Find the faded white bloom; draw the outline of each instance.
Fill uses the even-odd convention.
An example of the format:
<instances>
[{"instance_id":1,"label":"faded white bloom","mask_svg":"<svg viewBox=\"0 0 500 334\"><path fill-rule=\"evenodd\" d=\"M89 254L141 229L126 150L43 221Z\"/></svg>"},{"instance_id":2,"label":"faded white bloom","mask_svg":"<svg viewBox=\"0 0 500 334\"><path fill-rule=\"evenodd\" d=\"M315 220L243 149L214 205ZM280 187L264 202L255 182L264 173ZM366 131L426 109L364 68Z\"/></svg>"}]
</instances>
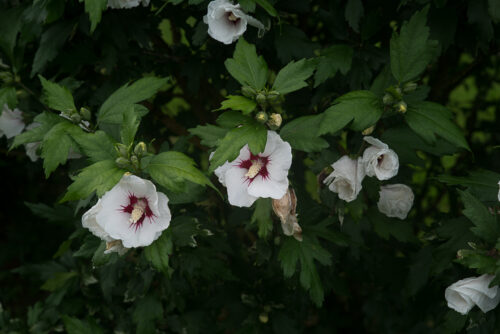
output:
<instances>
[{"instance_id":1,"label":"faded white bloom","mask_svg":"<svg viewBox=\"0 0 500 334\"><path fill-rule=\"evenodd\" d=\"M277 133L273 131L267 131L267 142L264 152L254 155L246 144L241 150L238 158L232 162L228 162L214 170L220 181L227 188L229 203L235 206L242 207L250 207L259 197L279 199L284 196L288 188L288 171L291 166L292 160L291 146L287 142L283 141Z\"/></svg>"},{"instance_id":2,"label":"faded white bloom","mask_svg":"<svg viewBox=\"0 0 500 334\"><path fill-rule=\"evenodd\" d=\"M379 193L380 196L377 204L379 211L389 217L393 217L401 219L405 219L412 207L414 199L414 195L411 188L403 184L392 184L390 185L381 186Z\"/></svg>"},{"instance_id":3,"label":"faded white bloom","mask_svg":"<svg viewBox=\"0 0 500 334\"><path fill-rule=\"evenodd\" d=\"M37 161L39 157L37 153L38 148L39 148L41 143L39 142L31 142L33 143L28 143L23 146L25 146L26 154L30 159L33 162ZM32 123L26 127L26 131L27 131L31 130L40 126L40 123L34 122Z\"/></svg>"},{"instance_id":4,"label":"faded white bloom","mask_svg":"<svg viewBox=\"0 0 500 334\"><path fill-rule=\"evenodd\" d=\"M119 9L124 8L126 9L136 7L140 5L141 4L144 6L148 6L150 1L151 0L108 0L108 5L107 3L108 8Z\"/></svg>"},{"instance_id":5,"label":"faded white bloom","mask_svg":"<svg viewBox=\"0 0 500 334\"><path fill-rule=\"evenodd\" d=\"M209 2L207 14L203 17L204 23L208 24L208 34L213 38L225 44L230 44L236 41L247 29L247 23L260 29L265 29L262 23L251 16L242 11L239 4L235 5L231 2L227 0L216 0Z\"/></svg>"},{"instance_id":6,"label":"faded white bloom","mask_svg":"<svg viewBox=\"0 0 500 334\"><path fill-rule=\"evenodd\" d=\"M22 115L22 112L18 109L11 110L6 103L4 104L0 118L0 137L4 135L9 139L21 133L25 126Z\"/></svg>"},{"instance_id":7,"label":"faded white bloom","mask_svg":"<svg viewBox=\"0 0 500 334\"><path fill-rule=\"evenodd\" d=\"M363 154L362 160L365 170L367 176L376 176L380 180L387 180L397 175L399 167L399 162L397 154L384 143L377 139L370 136L365 136L364 140L372 145L366 149Z\"/></svg>"},{"instance_id":8,"label":"faded white bloom","mask_svg":"<svg viewBox=\"0 0 500 334\"><path fill-rule=\"evenodd\" d=\"M342 157L334 163L332 165L334 170L330 175L325 178L324 183L328 185L329 189L333 192L337 193L340 199L350 202L356 199L362 187L362 181L365 176L365 172L360 158L355 160L350 158L347 155Z\"/></svg>"},{"instance_id":9,"label":"faded white bloom","mask_svg":"<svg viewBox=\"0 0 500 334\"><path fill-rule=\"evenodd\" d=\"M165 194L156 191L156 187L151 181L142 179L136 176L127 174L109 191L105 193L99 201L82 216L82 225L98 237L107 242L107 252L116 251L120 253L126 252L121 248L142 247L147 246L157 239L169 225L171 219L171 215L168 205L168 199Z\"/></svg>"},{"instance_id":10,"label":"faded white bloom","mask_svg":"<svg viewBox=\"0 0 500 334\"><path fill-rule=\"evenodd\" d=\"M280 218L282 229L284 234L288 236L293 236L297 241L302 241L302 229L298 223L296 211L297 199L293 188L289 188L283 197L279 199L272 199L272 207L275 214Z\"/></svg>"},{"instance_id":11,"label":"faded white bloom","mask_svg":"<svg viewBox=\"0 0 500 334\"><path fill-rule=\"evenodd\" d=\"M445 297L449 307L462 314L466 314L476 305L480 308L482 312L487 312L495 308L498 304L500 300L500 295L498 292L498 286L495 286L489 289L489 285L495 276L486 274L479 277L472 277L460 280L447 287L445 291Z\"/></svg>"}]
</instances>

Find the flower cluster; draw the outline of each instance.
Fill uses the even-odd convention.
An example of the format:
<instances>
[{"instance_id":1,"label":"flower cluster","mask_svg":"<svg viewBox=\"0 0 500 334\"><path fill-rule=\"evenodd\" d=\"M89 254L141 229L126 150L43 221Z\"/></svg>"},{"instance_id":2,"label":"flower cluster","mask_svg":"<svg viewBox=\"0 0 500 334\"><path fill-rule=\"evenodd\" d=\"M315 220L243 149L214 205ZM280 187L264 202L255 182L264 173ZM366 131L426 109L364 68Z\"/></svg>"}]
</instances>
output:
<instances>
[{"instance_id":1,"label":"flower cluster","mask_svg":"<svg viewBox=\"0 0 500 334\"><path fill-rule=\"evenodd\" d=\"M83 215L81 224L96 236L107 242L107 252L117 252L121 255L131 248L148 246L160 236L163 230L169 227L171 215L168 205L168 199L166 195L156 191L156 187L151 181L142 179L133 175L125 174L117 184L100 198L96 204Z\"/></svg>"},{"instance_id":2,"label":"flower cluster","mask_svg":"<svg viewBox=\"0 0 500 334\"><path fill-rule=\"evenodd\" d=\"M382 181L387 180L397 175L399 168L399 162L397 154L384 143L377 139L370 136L365 136L363 140L371 145L363 151L363 156L353 159L346 155L342 157L332 164L333 172L325 178L324 183L328 185L329 189L333 192L337 193L340 199L350 202L356 199L362 188L362 182L365 176L374 177ZM414 198L413 192L408 186L401 184L392 184L381 187L378 207L380 211L389 217L395 217L401 219L405 219L412 206Z\"/></svg>"}]
</instances>

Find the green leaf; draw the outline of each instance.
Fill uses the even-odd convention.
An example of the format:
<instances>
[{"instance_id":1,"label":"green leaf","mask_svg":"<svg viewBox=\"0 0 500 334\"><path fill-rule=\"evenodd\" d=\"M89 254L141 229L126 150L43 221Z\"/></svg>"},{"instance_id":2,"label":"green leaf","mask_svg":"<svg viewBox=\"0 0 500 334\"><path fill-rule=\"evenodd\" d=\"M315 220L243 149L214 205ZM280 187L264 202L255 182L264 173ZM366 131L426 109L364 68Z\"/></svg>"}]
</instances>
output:
<instances>
[{"instance_id":1,"label":"green leaf","mask_svg":"<svg viewBox=\"0 0 500 334\"><path fill-rule=\"evenodd\" d=\"M157 240L150 245L144 248L144 254L146 258L156 270L160 271L167 275L170 275L169 258L173 251L173 246L171 232L168 230L162 232L162 234Z\"/></svg>"},{"instance_id":2,"label":"green leaf","mask_svg":"<svg viewBox=\"0 0 500 334\"><path fill-rule=\"evenodd\" d=\"M392 218L387 217L376 210L372 208L367 215L372 223L374 230L382 239L388 240L390 236L401 242L412 242L416 241L411 224Z\"/></svg>"},{"instance_id":3,"label":"green leaf","mask_svg":"<svg viewBox=\"0 0 500 334\"><path fill-rule=\"evenodd\" d=\"M24 132L16 136L12 145L10 149L15 148L22 144L42 141L45 135L57 124L65 121L59 116L52 113L47 112L43 112L35 117L34 122L40 124L40 126Z\"/></svg>"},{"instance_id":4,"label":"green leaf","mask_svg":"<svg viewBox=\"0 0 500 334\"><path fill-rule=\"evenodd\" d=\"M180 247L184 246L197 247L197 242L194 237L200 233L199 225L200 225L197 219L193 217L184 216L180 216L173 219L170 224L169 229L171 231L173 244Z\"/></svg>"},{"instance_id":5,"label":"green leaf","mask_svg":"<svg viewBox=\"0 0 500 334\"><path fill-rule=\"evenodd\" d=\"M339 70L344 76L349 71L351 67L353 54L353 50L350 46L346 45L335 45L330 47L323 51L318 63L317 68L314 79L314 87L318 86L328 79L334 76Z\"/></svg>"},{"instance_id":6,"label":"green leaf","mask_svg":"<svg viewBox=\"0 0 500 334\"><path fill-rule=\"evenodd\" d=\"M24 8L18 5L17 7L7 10L4 7L0 13L0 31L2 32L0 35L0 48L7 56L11 62L14 62L13 56L14 48L15 47L18 34L21 29L23 21L21 17Z\"/></svg>"},{"instance_id":7,"label":"green leaf","mask_svg":"<svg viewBox=\"0 0 500 334\"><path fill-rule=\"evenodd\" d=\"M459 253L458 262L461 264L469 268L477 270L478 273L483 274L492 274L496 272L497 266L497 259L486 251L484 250L473 250L463 249L458 251L458 255Z\"/></svg>"},{"instance_id":8,"label":"green leaf","mask_svg":"<svg viewBox=\"0 0 500 334\"><path fill-rule=\"evenodd\" d=\"M120 133L122 142L127 148L133 144L140 122L134 110L133 105L129 106L123 114L123 121L121 125L121 131Z\"/></svg>"},{"instance_id":9,"label":"green leaf","mask_svg":"<svg viewBox=\"0 0 500 334\"><path fill-rule=\"evenodd\" d=\"M312 115L297 118L292 121L285 124L280 131L280 135L283 140L287 142L295 149L307 152L317 152L329 146L328 142L318 135L318 130L321 124L322 118L321 116Z\"/></svg>"},{"instance_id":10,"label":"green leaf","mask_svg":"<svg viewBox=\"0 0 500 334\"><path fill-rule=\"evenodd\" d=\"M489 243L494 244L500 235L500 226L497 222L496 216L491 214L486 206L468 192L459 190L460 196L465 207L463 213L475 226L470 229L476 235Z\"/></svg>"},{"instance_id":11,"label":"green leaf","mask_svg":"<svg viewBox=\"0 0 500 334\"><path fill-rule=\"evenodd\" d=\"M116 158L117 156L116 150L114 148L114 140L103 131L98 130L94 133L87 133L83 132L79 135L73 135L72 137L76 142L83 153L88 156L89 160L95 163L104 160L111 160Z\"/></svg>"},{"instance_id":12,"label":"green leaf","mask_svg":"<svg viewBox=\"0 0 500 334\"><path fill-rule=\"evenodd\" d=\"M224 63L228 71L240 84L249 86L257 90L263 89L267 80L268 70L267 65L263 57L257 55L255 46L246 42L243 37L239 39L234 52L233 58L227 59Z\"/></svg>"},{"instance_id":13,"label":"green leaf","mask_svg":"<svg viewBox=\"0 0 500 334\"><path fill-rule=\"evenodd\" d=\"M199 125L195 128L187 130L192 134L198 136L201 140L201 144L209 147L213 147L217 145L220 139L224 137L229 130L210 124L205 125Z\"/></svg>"},{"instance_id":14,"label":"green leaf","mask_svg":"<svg viewBox=\"0 0 500 334\"><path fill-rule=\"evenodd\" d=\"M426 25L428 6L416 13L411 17L410 21L403 24L399 35L395 32L391 38L390 45L391 68L394 76L401 84L415 78L421 74L431 60L436 50L437 42L428 40L430 31Z\"/></svg>"},{"instance_id":15,"label":"green leaf","mask_svg":"<svg viewBox=\"0 0 500 334\"><path fill-rule=\"evenodd\" d=\"M104 331L93 322L89 322L65 315L62 316L62 317L66 330L67 334L100 334Z\"/></svg>"},{"instance_id":16,"label":"green leaf","mask_svg":"<svg viewBox=\"0 0 500 334\"><path fill-rule=\"evenodd\" d=\"M50 108L58 111L65 112L65 113L77 110L71 92L66 88L57 84L47 80L40 75L39 74L39 78L43 88L44 99Z\"/></svg>"},{"instance_id":17,"label":"green leaf","mask_svg":"<svg viewBox=\"0 0 500 334\"><path fill-rule=\"evenodd\" d=\"M335 104L328 108L323 114L323 120L321 121L318 134L321 135L329 133L333 134L342 129L352 121L350 128L355 131L361 131L377 123L383 112L381 102L377 95L369 91L362 90L348 93L340 97L334 101Z\"/></svg>"},{"instance_id":18,"label":"green leaf","mask_svg":"<svg viewBox=\"0 0 500 334\"><path fill-rule=\"evenodd\" d=\"M73 28L73 23L61 21L49 27L43 34L42 34L39 47L35 55L32 66L31 77L34 77L38 73L43 71L48 62L52 61L58 54L60 50L68 38Z\"/></svg>"},{"instance_id":19,"label":"green leaf","mask_svg":"<svg viewBox=\"0 0 500 334\"><path fill-rule=\"evenodd\" d=\"M500 22L500 2L496 0L488 0L488 9L489 13L495 22Z\"/></svg>"},{"instance_id":20,"label":"green leaf","mask_svg":"<svg viewBox=\"0 0 500 334\"><path fill-rule=\"evenodd\" d=\"M70 136L71 133L81 133L82 131L79 127L67 121L63 121L52 127L44 136L41 146L42 147L41 156L44 160L43 165L47 179L53 171L60 165L65 164L67 160L70 148L74 145L72 138Z\"/></svg>"},{"instance_id":21,"label":"green leaf","mask_svg":"<svg viewBox=\"0 0 500 334\"><path fill-rule=\"evenodd\" d=\"M221 106L218 110L222 110L229 109L237 111L241 111L245 115L249 114L256 108L257 104L255 101L250 99L243 96L238 96L230 95L226 97L226 100L222 101Z\"/></svg>"},{"instance_id":22,"label":"green leaf","mask_svg":"<svg viewBox=\"0 0 500 334\"><path fill-rule=\"evenodd\" d=\"M216 123L224 128L233 129L231 128L237 127L243 124L247 123L251 123L253 120L250 116L244 115L242 113L234 111L227 111L222 114L217 118Z\"/></svg>"},{"instance_id":23,"label":"green leaf","mask_svg":"<svg viewBox=\"0 0 500 334\"><path fill-rule=\"evenodd\" d=\"M42 290L49 291L53 292L61 288L70 280L78 275L79 274L75 271L72 271L68 272L58 272L52 275L52 277L45 282L41 287Z\"/></svg>"},{"instance_id":24,"label":"green leaf","mask_svg":"<svg viewBox=\"0 0 500 334\"><path fill-rule=\"evenodd\" d=\"M104 253L106 249L106 242L102 240L99 246L95 251L92 257L92 265L95 267L99 267L104 265L108 263L113 257L117 257L117 254L115 253L106 254Z\"/></svg>"},{"instance_id":25,"label":"green leaf","mask_svg":"<svg viewBox=\"0 0 500 334\"><path fill-rule=\"evenodd\" d=\"M463 186L476 197L481 200L493 202L497 200L499 189L498 182L500 179L500 174L486 170L471 171L468 176L462 177L447 175L441 175L437 177L438 180L449 185L454 185Z\"/></svg>"},{"instance_id":26,"label":"green leaf","mask_svg":"<svg viewBox=\"0 0 500 334\"><path fill-rule=\"evenodd\" d=\"M274 7L270 4L268 0L254 0L255 2L265 10L267 11L267 13L273 17L275 17L279 14L278 13Z\"/></svg>"},{"instance_id":27,"label":"green leaf","mask_svg":"<svg viewBox=\"0 0 500 334\"><path fill-rule=\"evenodd\" d=\"M306 59L302 59L297 62L293 61L289 63L283 68L278 73L273 85L272 89L277 91L281 94L286 94L300 89L309 85L307 83L305 80L309 78L313 73L316 66L315 61Z\"/></svg>"},{"instance_id":28,"label":"green leaf","mask_svg":"<svg viewBox=\"0 0 500 334\"><path fill-rule=\"evenodd\" d=\"M84 0L85 4L85 12L89 14L89 18L91 23L90 32L93 33L98 24L101 20L102 12L106 9L108 1L109 0Z\"/></svg>"},{"instance_id":29,"label":"green leaf","mask_svg":"<svg viewBox=\"0 0 500 334\"><path fill-rule=\"evenodd\" d=\"M161 301L155 296L149 295L139 300L135 305L135 308L133 312L132 317L133 321L137 324L137 334L146 334L155 333L157 327L155 324L155 320L163 318L163 307Z\"/></svg>"},{"instance_id":30,"label":"green leaf","mask_svg":"<svg viewBox=\"0 0 500 334\"><path fill-rule=\"evenodd\" d=\"M229 131L226 135L220 142L210 162L209 172L212 172L227 161L231 162L237 158L241 149L244 145L248 144L250 149L253 154L257 154L263 152L265 148L267 139L267 131L264 125L263 125L253 120Z\"/></svg>"},{"instance_id":31,"label":"green leaf","mask_svg":"<svg viewBox=\"0 0 500 334\"><path fill-rule=\"evenodd\" d=\"M62 202L81 199L90 196L95 191L100 198L104 193L112 188L121 178L125 172L125 171L116 167L114 160L105 160L93 164L83 169L76 177L74 181L68 188L67 192L60 202Z\"/></svg>"},{"instance_id":32,"label":"green leaf","mask_svg":"<svg viewBox=\"0 0 500 334\"><path fill-rule=\"evenodd\" d=\"M460 129L450 120L452 117L452 113L445 107L439 104L431 102L420 102L409 107L405 115L406 121L412 130L420 136L427 142L433 144L436 142L436 134L458 147L471 151Z\"/></svg>"},{"instance_id":33,"label":"green leaf","mask_svg":"<svg viewBox=\"0 0 500 334\"><path fill-rule=\"evenodd\" d=\"M157 183L167 188L175 191L179 189L179 183L182 183L186 180L203 186L207 185L214 187L210 180L198 169L195 166L194 160L182 153L173 151L161 153L152 158L147 166L146 170Z\"/></svg>"},{"instance_id":34,"label":"green leaf","mask_svg":"<svg viewBox=\"0 0 500 334\"><path fill-rule=\"evenodd\" d=\"M364 13L364 8L362 3L361 0L348 0L346 5L345 12L345 17L349 24L353 30L359 33L359 22Z\"/></svg>"},{"instance_id":35,"label":"green leaf","mask_svg":"<svg viewBox=\"0 0 500 334\"><path fill-rule=\"evenodd\" d=\"M14 109L17 104L17 96L16 91L14 87L4 87L0 88L0 115L1 113L4 105L6 104L12 109L13 107Z\"/></svg>"},{"instance_id":36,"label":"green leaf","mask_svg":"<svg viewBox=\"0 0 500 334\"><path fill-rule=\"evenodd\" d=\"M266 238L273 229L273 222L271 217L272 207L271 203L271 199L267 198L259 198L255 204L255 209L253 214L251 218L251 223L257 225L258 229L258 236L261 238Z\"/></svg>"},{"instance_id":37,"label":"green leaf","mask_svg":"<svg viewBox=\"0 0 500 334\"><path fill-rule=\"evenodd\" d=\"M331 265L331 254L323 248L315 238L304 235L302 243L292 238L286 238L281 247L278 257L281 262L285 277L291 277L295 272L297 262L300 261L301 268L300 277L300 282L303 287L310 292L311 299L318 307L322 305L324 294L321 281L315 265L315 260L324 265Z\"/></svg>"},{"instance_id":38,"label":"green leaf","mask_svg":"<svg viewBox=\"0 0 500 334\"><path fill-rule=\"evenodd\" d=\"M123 113L127 110L128 106L132 105L150 98L156 94L160 89L163 86L167 83L168 78L145 77L131 84L127 84L121 87L108 97L99 110L98 115L98 123L109 123L120 124L123 119Z\"/></svg>"}]
</instances>

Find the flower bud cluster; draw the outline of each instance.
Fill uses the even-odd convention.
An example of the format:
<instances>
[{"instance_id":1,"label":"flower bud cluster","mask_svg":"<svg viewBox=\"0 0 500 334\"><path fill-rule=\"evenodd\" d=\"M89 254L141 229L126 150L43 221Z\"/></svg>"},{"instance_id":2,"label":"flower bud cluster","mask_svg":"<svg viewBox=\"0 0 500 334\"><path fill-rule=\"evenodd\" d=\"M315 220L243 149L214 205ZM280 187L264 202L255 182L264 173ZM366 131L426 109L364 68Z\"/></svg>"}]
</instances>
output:
<instances>
[{"instance_id":1,"label":"flower bud cluster","mask_svg":"<svg viewBox=\"0 0 500 334\"><path fill-rule=\"evenodd\" d=\"M400 87L394 87L392 86L386 89L386 94L384 95L382 100L384 105L396 112L402 114L406 113L408 107L406 103L403 98L404 94L408 94L416 90L417 84L413 82L409 82Z\"/></svg>"},{"instance_id":2,"label":"flower bud cluster","mask_svg":"<svg viewBox=\"0 0 500 334\"><path fill-rule=\"evenodd\" d=\"M145 143L141 141L132 149L132 143L128 148L126 145L119 143L115 143L115 149L119 156L115 161L116 165L121 168L127 169L131 169L137 171L141 169L141 159L146 156L150 154L148 151L148 147Z\"/></svg>"}]
</instances>

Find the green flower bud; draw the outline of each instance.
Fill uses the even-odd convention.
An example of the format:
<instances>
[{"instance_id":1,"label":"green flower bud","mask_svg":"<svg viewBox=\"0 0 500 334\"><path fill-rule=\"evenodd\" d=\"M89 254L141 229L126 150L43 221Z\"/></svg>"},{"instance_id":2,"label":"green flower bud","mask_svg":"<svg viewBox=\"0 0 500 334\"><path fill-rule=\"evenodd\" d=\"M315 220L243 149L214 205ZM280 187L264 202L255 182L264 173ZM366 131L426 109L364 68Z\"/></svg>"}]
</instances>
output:
<instances>
[{"instance_id":1,"label":"green flower bud","mask_svg":"<svg viewBox=\"0 0 500 334\"><path fill-rule=\"evenodd\" d=\"M402 114L406 113L407 109L407 105L404 101L400 101L394 105L395 110L399 113L403 113Z\"/></svg>"},{"instance_id":2,"label":"green flower bud","mask_svg":"<svg viewBox=\"0 0 500 334\"><path fill-rule=\"evenodd\" d=\"M72 114L71 114L70 118L73 123L77 124L81 122L82 118L79 114L75 113L74 113Z\"/></svg>"},{"instance_id":3,"label":"green flower bud","mask_svg":"<svg viewBox=\"0 0 500 334\"><path fill-rule=\"evenodd\" d=\"M263 123L267 122L268 118L268 114L265 112L261 111L256 114L255 118L258 122Z\"/></svg>"},{"instance_id":4,"label":"green flower bud","mask_svg":"<svg viewBox=\"0 0 500 334\"><path fill-rule=\"evenodd\" d=\"M92 120L91 119L91 114L90 110L89 110L86 108L82 107L80 110L80 114L82 118L88 121Z\"/></svg>"},{"instance_id":5,"label":"green flower bud","mask_svg":"<svg viewBox=\"0 0 500 334\"><path fill-rule=\"evenodd\" d=\"M269 102L273 102L279 99L280 95L280 93L276 91L272 91L267 94L267 99Z\"/></svg>"},{"instance_id":6,"label":"green flower bud","mask_svg":"<svg viewBox=\"0 0 500 334\"><path fill-rule=\"evenodd\" d=\"M126 146L120 143L116 143L115 145L115 149L120 156L126 158L128 158L128 154L129 150Z\"/></svg>"},{"instance_id":7,"label":"green flower bud","mask_svg":"<svg viewBox=\"0 0 500 334\"><path fill-rule=\"evenodd\" d=\"M383 96L383 103L386 105L390 105L394 103L394 98L391 94L387 93Z\"/></svg>"},{"instance_id":8,"label":"green flower bud","mask_svg":"<svg viewBox=\"0 0 500 334\"><path fill-rule=\"evenodd\" d=\"M269 318L267 313L261 313L259 316L259 321L264 324L266 324L268 322Z\"/></svg>"},{"instance_id":9,"label":"green flower bud","mask_svg":"<svg viewBox=\"0 0 500 334\"><path fill-rule=\"evenodd\" d=\"M6 71L4 72L0 72L0 80L8 84L8 83L12 83L14 79L12 73Z\"/></svg>"},{"instance_id":10,"label":"green flower bud","mask_svg":"<svg viewBox=\"0 0 500 334\"><path fill-rule=\"evenodd\" d=\"M256 96L256 100L258 104L263 106L266 105L267 101L266 95L265 95L262 93L258 93Z\"/></svg>"},{"instance_id":11,"label":"green flower bud","mask_svg":"<svg viewBox=\"0 0 500 334\"><path fill-rule=\"evenodd\" d=\"M122 157L118 157L115 161L116 165L120 168L129 168L130 166L130 161L127 159Z\"/></svg>"},{"instance_id":12,"label":"green flower bud","mask_svg":"<svg viewBox=\"0 0 500 334\"><path fill-rule=\"evenodd\" d=\"M253 98L255 97L257 93L256 90L249 86L243 86L241 89L242 94L246 97Z\"/></svg>"},{"instance_id":13,"label":"green flower bud","mask_svg":"<svg viewBox=\"0 0 500 334\"><path fill-rule=\"evenodd\" d=\"M130 161L132 165L135 169L139 169L139 160L137 156L136 155L132 155L130 159Z\"/></svg>"},{"instance_id":14,"label":"green flower bud","mask_svg":"<svg viewBox=\"0 0 500 334\"><path fill-rule=\"evenodd\" d=\"M136 145L134 149L134 153L138 156L142 156L145 153L147 153L147 147L145 143L141 141Z\"/></svg>"},{"instance_id":15,"label":"green flower bud","mask_svg":"<svg viewBox=\"0 0 500 334\"><path fill-rule=\"evenodd\" d=\"M370 126L372 127L366 128L366 129L362 131L362 135L367 136L373 133L373 132L375 128L375 126Z\"/></svg>"},{"instance_id":16,"label":"green flower bud","mask_svg":"<svg viewBox=\"0 0 500 334\"><path fill-rule=\"evenodd\" d=\"M403 87L403 92L405 93L409 93L415 91L417 87L417 84L413 82L407 82Z\"/></svg>"}]
</instances>

